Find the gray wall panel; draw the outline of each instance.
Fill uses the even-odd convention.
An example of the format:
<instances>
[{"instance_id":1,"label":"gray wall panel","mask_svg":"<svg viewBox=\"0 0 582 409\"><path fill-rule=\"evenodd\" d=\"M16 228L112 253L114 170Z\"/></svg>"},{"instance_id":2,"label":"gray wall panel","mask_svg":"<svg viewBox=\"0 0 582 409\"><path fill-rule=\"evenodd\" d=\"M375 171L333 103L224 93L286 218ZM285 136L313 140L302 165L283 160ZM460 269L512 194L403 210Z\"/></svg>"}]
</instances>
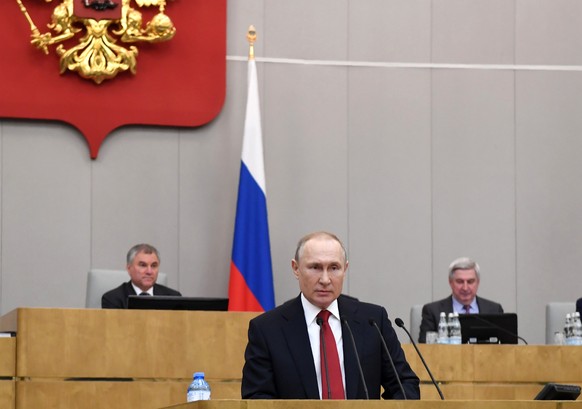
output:
<instances>
[{"instance_id":1,"label":"gray wall panel","mask_svg":"<svg viewBox=\"0 0 582 409\"><path fill-rule=\"evenodd\" d=\"M348 15L348 0L295 0L291 2L285 1L265 1L265 25L264 29L265 47L265 55L270 57L331 60L343 60L347 59Z\"/></svg>"},{"instance_id":2,"label":"gray wall panel","mask_svg":"<svg viewBox=\"0 0 582 409\"><path fill-rule=\"evenodd\" d=\"M194 296L224 296L227 292L231 256L241 157L246 97L247 62L229 62L227 73L227 97L223 110L215 120L206 126L195 130L182 130L180 140L180 172L179 241L180 283L184 293Z\"/></svg>"},{"instance_id":3,"label":"gray wall panel","mask_svg":"<svg viewBox=\"0 0 582 409\"><path fill-rule=\"evenodd\" d=\"M527 339L537 339L539 335L531 324L545 315L544 305L551 301L572 301L582 296L579 285L580 277L577 267L581 262L582 234L582 221L579 214L582 204L582 187L579 182L582 172L582 139L582 118L579 114L579 108L582 104L582 77L581 73L534 72L519 74L517 84L517 194L518 272L517 301L519 306L520 328Z\"/></svg>"},{"instance_id":4,"label":"gray wall panel","mask_svg":"<svg viewBox=\"0 0 582 409\"><path fill-rule=\"evenodd\" d=\"M517 7L516 22L516 64L582 64L582 2L575 0L537 0L533 2L526 0L516 0Z\"/></svg>"},{"instance_id":5,"label":"gray wall panel","mask_svg":"<svg viewBox=\"0 0 582 409\"><path fill-rule=\"evenodd\" d=\"M348 217L347 196L347 136L346 119L347 107L346 68L269 65L264 69L265 87L263 100L265 161L274 274L276 275L275 288L277 301L281 302L298 294L298 285L290 267L297 240L306 233L316 230L329 230L335 232L348 241L347 226Z\"/></svg>"},{"instance_id":6,"label":"gray wall panel","mask_svg":"<svg viewBox=\"0 0 582 409\"><path fill-rule=\"evenodd\" d=\"M441 298L450 293L446 272L451 261L457 257L468 256L477 260L482 268L482 280L479 293L483 296L501 302L507 311L515 311L516 272L515 267L515 176L514 161L515 153L514 130L514 77L512 72L479 70L440 70L433 73L433 204L434 298Z\"/></svg>"},{"instance_id":7,"label":"gray wall panel","mask_svg":"<svg viewBox=\"0 0 582 409\"><path fill-rule=\"evenodd\" d=\"M399 62L425 62L430 60L431 46L431 0L410 0L406 1L394 0L361 0L349 2L349 34L348 39L350 59L358 61Z\"/></svg>"},{"instance_id":8,"label":"gray wall panel","mask_svg":"<svg viewBox=\"0 0 582 409\"><path fill-rule=\"evenodd\" d=\"M431 195L430 154L430 70L382 70L366 68L352 68L350 72L349 125L349 193L350 291L352 295L384 305L392 318L400 317L408 324L410 305L431 300L431 216L430 199Z\"/></svg>"},{"instance_id":9,"label":"gray wall panel","mask_svg":"<svg viewBox=\"0 0 582 409\"><path fill-rule=\"evenodd\" d=\"M514 63L515 2L504 0L475 0L471 1L457 0L433 0L433 30L432 34L433 44L433 62L440 63L477 63L510 64Z\"/></svg>"},{"instance_id":10,"label":"gray wall panel","mask_svg":"<svg viewBox=\"0 0 582 409\"><path fill-rule=\"evenodd\" d=\"M85 142L73 128L63 124L53 123L8 123L3 124L2 153L2 285L1 304L3 314L19 306L48 307L81 307L85 302L86 273L90 265L91 178L89 158Z\"/></svg>"},{"instance_id":11,"label":"gray wall panel","mask_svg":"<svg viewBox=\"0 0 582 409\"><path fill-rule=\"evenodd\" d=\"M98 159L92 163L93 168L92 185L92 264L93 268L125 269L125 256L130 247L138 243L149 243L159 248L161 259L161 270L168 274L168 284L178 288L178 172L179 168L178 157L179 142L178 131L170 128L153 128L127 127L113 133L105 142L100 151Z\"/></svg>"}]
</instances>

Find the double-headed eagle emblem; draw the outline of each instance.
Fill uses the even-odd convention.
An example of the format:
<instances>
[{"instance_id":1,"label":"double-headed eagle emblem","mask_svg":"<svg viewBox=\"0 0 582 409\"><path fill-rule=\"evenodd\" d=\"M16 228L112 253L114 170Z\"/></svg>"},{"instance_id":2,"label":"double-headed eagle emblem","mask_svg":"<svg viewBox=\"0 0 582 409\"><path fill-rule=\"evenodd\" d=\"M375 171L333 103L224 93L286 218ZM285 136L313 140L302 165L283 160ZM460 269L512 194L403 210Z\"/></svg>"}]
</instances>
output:
<instances>
[{"instance_id":1,"label":"double-headed eagle emblem","mask_svg":"<svg viewBox=\"0 0 582 409\"><path fill-rule=\"evenodd\" d=\"M170 18L165 14L166 0L63 0L54 8L49 26L50 31L42 34L34 23L21 0L16 0L22 12L29 22L32 34L31 44L48 54L50 45L58 44L55 51L60 57L60 72L73 71L78 73L81 77L92 80L98 84L107 79L114 78L118 73L126 71L136 74L138 48L131 43L143 42L152 43L171 40L177 31ZM144 24L143 15L138 7L158 7L158 12ZM66 40L80 37L77 43L67 48L61 43L72 44ZM133 7L132 3L136 3L137 7ZM44 0L48 3L54 0Z\"/></svg>"}]
</instances>

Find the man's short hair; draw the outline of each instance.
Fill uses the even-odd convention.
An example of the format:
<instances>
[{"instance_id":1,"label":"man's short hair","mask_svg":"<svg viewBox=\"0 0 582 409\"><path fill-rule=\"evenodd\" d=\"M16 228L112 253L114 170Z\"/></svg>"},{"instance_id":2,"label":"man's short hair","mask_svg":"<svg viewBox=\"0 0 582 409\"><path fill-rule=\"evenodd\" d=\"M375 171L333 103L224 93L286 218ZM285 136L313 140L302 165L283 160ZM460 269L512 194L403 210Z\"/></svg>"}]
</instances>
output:
<instances>
[{"instance_id":1,"label":"man's short hair","mask_svg":"<svg viewBox=\"0 0 582 409\"><path fill-rule=\"evenodd\" d=\"M340 239L335 235L331 233L324 231L318 231L306 235L300 239L297 245L294 258L298 263L300 258L303 251L304 246L306 242L314 238L321 237L327 237L338 242L340 245L344 255L344 264L348 260L347 256L347 252L344 245Z\"/></svg>"},{"instance_id":2,"label":"man's short hair","mask_svg":"<svg viewBox=\"0 0 582 409\"><path fill-rule=\"evenodd\" d=\"M480 279L480 268L477 262L467 257L462 257L455 260L450 264L449 269L449 280L453 279L453 275L456 270L468 270L473 269L475 272L478 279Z\"/></svg>"},{"instance_id":3,"label":"man's short hair","mask_svg":"<svg viewBox=\"0 0 582 409\"><path fill-rule=\"evenodd\" d=\"M140 253L151 254L155 254L159 262L161 261L158 250L153 246L148 244L142 243L143 244L138 244L134 246L128 251L127 256L127 265L132 264L134 259L136 255Z\"/></svg>"}]
</instances>

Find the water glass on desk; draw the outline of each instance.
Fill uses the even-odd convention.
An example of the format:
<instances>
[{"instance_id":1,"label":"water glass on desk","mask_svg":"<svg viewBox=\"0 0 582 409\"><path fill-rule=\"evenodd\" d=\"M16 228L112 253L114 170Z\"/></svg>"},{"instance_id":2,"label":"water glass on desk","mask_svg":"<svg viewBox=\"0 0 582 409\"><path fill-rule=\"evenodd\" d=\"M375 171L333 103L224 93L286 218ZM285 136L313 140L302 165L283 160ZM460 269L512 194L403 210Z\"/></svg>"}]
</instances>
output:
<instances>
[{"instance_id":1,"label":"water glass on desk","mask_svg":"<svg viewBox=\"0 0 582 409\"><path fill-rule=\"evenodd\" d=\"M564 333L560 331L556 331L554 334L554 345L565 345L565 338Z\"/></svg>"},{"instance_id":2,"label":"water glass on desk","mask_svg":"<svg viewBox=\"0 0 582 409\"><path fill-rule=\"evenodd\" d=\"M438 334L436 331L427 331L426 336L426 344L437 344Z\"/></svg>"}]
</instances>

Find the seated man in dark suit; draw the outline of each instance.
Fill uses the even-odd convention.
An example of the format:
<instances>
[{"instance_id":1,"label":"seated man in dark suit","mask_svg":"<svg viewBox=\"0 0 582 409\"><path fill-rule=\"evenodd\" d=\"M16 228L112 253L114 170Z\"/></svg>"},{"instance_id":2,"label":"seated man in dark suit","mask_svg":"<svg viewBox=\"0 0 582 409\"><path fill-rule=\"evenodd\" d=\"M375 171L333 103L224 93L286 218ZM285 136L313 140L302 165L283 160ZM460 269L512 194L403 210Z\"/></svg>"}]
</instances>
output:
<instances>
[{"instance_id":1,"label":"seated man in dark suit","mask_svg":"<svg viewBox=\"0 0 582 409\"><path fill-rule=\"evenodd\" d=\"M341 295L343 282L348 266L345 248L335 235L324 232L317 232L306 236L299 241L291 266L298 281L301 293L298 297L251 320L249 326L241 390L243 399L366 399L366 389L370 399L420 399L419 380L408 364L396 334L383 307L359 301L352 297ZM401 383L402 389L383 348L380 336L374 324L378 327L387 345ZM364 377L360 376L357 360L359 356ZM354 336L356 353L350 334L350 328Z\"/></svg>"},{"instance_id":2,"label":"seated man in dark suit","mask_svg":"<svg viewBox=\"0 0 582 409\"><path fill-rule=\"evenodd\" d=\"M452 294L444 299L424 305L422 311L422 318L419 337L419 342L426 343L426 331L437 331L441 311L447 313L455 312L462 314L501 314L504 312L502 306L498 303L476 296L480 281L480 269L478 264L469 258L463 257L453 261L449 267L449 283L452 290Z\"/></svg>"},{"instance_id":3,"label":"seated man in dark suit","mask_svg":"<svg viewBox=\"0 0 582 409\"><path fill-rule=\"evenodd\" d=\"M156 248L148 244L138 244L130 249L127 255L127 270L130 277L130 281L123 283L118 287L107 292L102 297L102 308L121 309L127 308L128 300L128 295L166 295L181 296L180 292L156 283L158 276L160 261L159 253Z\"/></svg>"}]
</instances>

